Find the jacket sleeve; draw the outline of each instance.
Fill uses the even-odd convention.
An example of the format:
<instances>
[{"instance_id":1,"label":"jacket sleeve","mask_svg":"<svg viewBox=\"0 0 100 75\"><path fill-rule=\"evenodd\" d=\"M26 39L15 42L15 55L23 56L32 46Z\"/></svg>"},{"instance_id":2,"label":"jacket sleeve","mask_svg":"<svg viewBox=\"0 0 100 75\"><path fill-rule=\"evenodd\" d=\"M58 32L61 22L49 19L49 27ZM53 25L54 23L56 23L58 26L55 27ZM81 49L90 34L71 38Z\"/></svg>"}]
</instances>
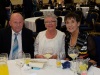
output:
<instances>
[{"instance_id":1,"label":"jacket sleeve","mask_svg":"<svg viewBox=\"0 0 100 75\"><path fill-rule=\"evenodd\" d=\"M87 42L88 40L87 47L90 60L91 59L95 60L96 56L96 47L95 42L92 35L88 35L88 37Z\"/></svg>"},{"instance_id":2,"label":"jacket sleeve","mask_svg":"<svg viewBox=\"0 0 100 75\"><path fill-rule=\"evenodd\" d=\"M34 46L35 50L34 48L35 52L34 50L34 56L38 54L39 42L39 36L38 34L35 40Z\"/></svg>"}]
</instances>

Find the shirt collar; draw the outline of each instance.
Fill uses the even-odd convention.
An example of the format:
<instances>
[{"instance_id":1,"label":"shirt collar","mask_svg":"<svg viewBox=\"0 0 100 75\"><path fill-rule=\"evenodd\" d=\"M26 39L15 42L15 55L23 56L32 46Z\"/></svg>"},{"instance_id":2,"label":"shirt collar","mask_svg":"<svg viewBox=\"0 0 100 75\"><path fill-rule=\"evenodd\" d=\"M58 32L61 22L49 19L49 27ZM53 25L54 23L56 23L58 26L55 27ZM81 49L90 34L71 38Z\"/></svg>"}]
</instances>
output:
<instances>
[{"instance_id":1,"label":"shirt collar","mask_svg":"<svg viewBox=\"0 0 100 75\"><path fill-rule=\"evenodd\" d=\"M12 29L12 31L13 36L16 32L15 33ZM21 34L22 33L22 29L21 31L17 34Z\"/></svg>"}]
</instances>

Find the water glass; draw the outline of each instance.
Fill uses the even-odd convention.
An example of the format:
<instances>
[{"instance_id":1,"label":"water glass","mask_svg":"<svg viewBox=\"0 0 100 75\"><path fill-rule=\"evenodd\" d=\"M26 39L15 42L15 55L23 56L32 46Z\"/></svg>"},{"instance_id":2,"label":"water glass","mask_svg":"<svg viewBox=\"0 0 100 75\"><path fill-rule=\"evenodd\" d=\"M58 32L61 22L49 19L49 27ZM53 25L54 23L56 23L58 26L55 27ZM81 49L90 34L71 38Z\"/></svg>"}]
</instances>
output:
<instances>
[{"instance_id":1,"label":"water glass","mask_svg":"<svg viewBox=\"0 0 100 75\"><path fill-rule=\"evenodd\" d=\"M24 60L25 56L24 52L21 52L16 55L19 55L15 57L16 59L15 58L16 64L18 67L20 71L20 75L23 75L21 70L24 65Z\"/></svg>"},{"instance_id":2,"label":"water glass","mask_svg":"<svg viewBox=\"0 0 100 75\"><path fill-rule=\"evenodd\" d=\"M77 70L78 74L81 74L85 72L86 73L87 72L88 64L88 60L86 59L77 58L78 68L78 72Z\"/></svg>"},{"instance_id":3,"label":"water glass","mask_svg":"<svg viewBox=\"0 0 100 75\"><path fill-rule=\"evenodd\" d=\"M25 63L25 64L29 64L30 60L31 60L31 56L30 53L24 53L25 55L25 59L24 57Z\"/></svg>"},{"instance_id":4,"label":"water glass","mask_svg":"<svg viewBox=\"0 0 100 75\"><path fill-rule=\"evenodd\" d=\"M60 59L56 59L56 64L57 68L60 68L62 64L61 65L61 60Z\"/></svg>"},{"instance_id":5,"label":"water glass","mask_svg":"<svg viewBox=\"0 0 100 75\"><path fill-rule=\"evenodd\" d=\"M78 70L78 64L75 60L74 63L72 60L70 63L71 65L70 69L74 72L74 75L76 75Z\"/></svg>"},{"instance_id":6,"label":"water glass","mask_svg":"<svg viewBox=\"0 0 100 75\"><path fill-rule=\"evenodd\" d=\"M1 52L0 57L3 57L7 62L8 58L8 54L6 53L2 53Z\"/></svg>"}]
</instances>

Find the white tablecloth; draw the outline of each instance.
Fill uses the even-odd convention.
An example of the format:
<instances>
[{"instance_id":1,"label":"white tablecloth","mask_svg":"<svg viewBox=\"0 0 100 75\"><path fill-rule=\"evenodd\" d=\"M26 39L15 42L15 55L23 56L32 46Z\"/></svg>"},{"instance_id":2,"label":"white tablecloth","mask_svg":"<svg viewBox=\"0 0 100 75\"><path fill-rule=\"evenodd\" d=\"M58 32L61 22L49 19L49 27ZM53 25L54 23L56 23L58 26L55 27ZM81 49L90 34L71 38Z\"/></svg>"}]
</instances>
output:
<instances>
[{"instance_id":1,"label":"white tablecloth","mask_svg":"<svg viewBox=\"0 0 100 75\"><path fill-rule=\"evenodd\" d=\"M54 13L54 9L42 9L39 11L43 12L43 15L47 14L49 12Z\"/></svg>"},{"instance_id":2,"label":"white tablecloth","mask_svg":"<svg viewBox=\"0 0 100 75\"><path fill-rule=\"evenodd\" d=\"M16 64L15 60L9 60L8 63L9 75L74 75L73 71L69 70L71 69L67 69L57 68L56 65L56 60L54 59L49 59L49 62L46 62L50 65L49 66L45 66L43 69L37 70L32 70L34 69L28 70L24 70L19 68ZM100 75L100 69L92 66L89 70L87 74L88 75ZM47 59L34 59L37 60L42 61ZM76 73L76 75L77 75L77 74Z\"/></svg>"},{"instance_id":3,"label":"white tablecloth","mask_svg":"<svg viewBox=\"0 0 100 75\"><path fill-rule=\"evenodd\" d=\"M25 19L25 27L28 28L34 32L36 32L36 29L35 20L41 17L31 17L33 18L29 18Z\"/></svg>"},{"instance_id":4,"label":"white tablecloth","mask_svg":"<svg viewBox=\"0 0 100 75\"><path fill-rule=\"evenodd\" d=\"M73 75L74 74L70 69L66 69L58 68L56 66L56 60L52 59L50 59L49 62L49 66L46 67L46 65L43 69L37 70L32 70L34 69L28 70L21 70L16 64L14 60L12 60L8 61L9 73L9 75L64 75L68 74L69 75ZM41 60L42 60L42 59L41 58Z\"/></svg>"},{"instance_id":5,"label":"white tablecloth","mask_svg":"<svg viewBox=\"0 0 100 75\"><path fill-rule=\"evenodd\" d=\"M29 18L25 19L25 27L30 29L34 32L36 32L36 26L35 21L37 18L41 18L39 17L31 17L33 18ZM62 17L62 25L65 25L64 20L64 16L59 16Z\"/></svg>"},{"instance_id":6,"label":"white tablecloth","mask_svg":"<svg viewBox=\"0 0 100 75\"><path fill-rule=\"evenodd\" d=\"M89 10L89 7L76 7L76 10L78 8L82 8L82 11L85 18L86 18Z\"/></svg>"}]
</instances>

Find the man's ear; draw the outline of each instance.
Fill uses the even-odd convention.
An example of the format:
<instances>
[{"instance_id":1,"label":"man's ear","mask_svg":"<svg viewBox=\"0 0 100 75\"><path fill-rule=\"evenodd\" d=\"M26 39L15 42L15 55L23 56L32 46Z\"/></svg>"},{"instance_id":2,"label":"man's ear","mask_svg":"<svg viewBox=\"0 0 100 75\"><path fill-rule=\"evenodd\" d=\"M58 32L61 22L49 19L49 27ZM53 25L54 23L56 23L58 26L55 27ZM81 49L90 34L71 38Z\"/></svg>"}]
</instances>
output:
<instances>
[{"instance_id":1,"label":"man's ear","mask_svg":"<svg viewBox=\"0 0 100 75\"><path fill-rule=\"evenodd\" d=\"M9 20L9 24L11 27L11 22Z\"/></svg>"}]
</instances>

